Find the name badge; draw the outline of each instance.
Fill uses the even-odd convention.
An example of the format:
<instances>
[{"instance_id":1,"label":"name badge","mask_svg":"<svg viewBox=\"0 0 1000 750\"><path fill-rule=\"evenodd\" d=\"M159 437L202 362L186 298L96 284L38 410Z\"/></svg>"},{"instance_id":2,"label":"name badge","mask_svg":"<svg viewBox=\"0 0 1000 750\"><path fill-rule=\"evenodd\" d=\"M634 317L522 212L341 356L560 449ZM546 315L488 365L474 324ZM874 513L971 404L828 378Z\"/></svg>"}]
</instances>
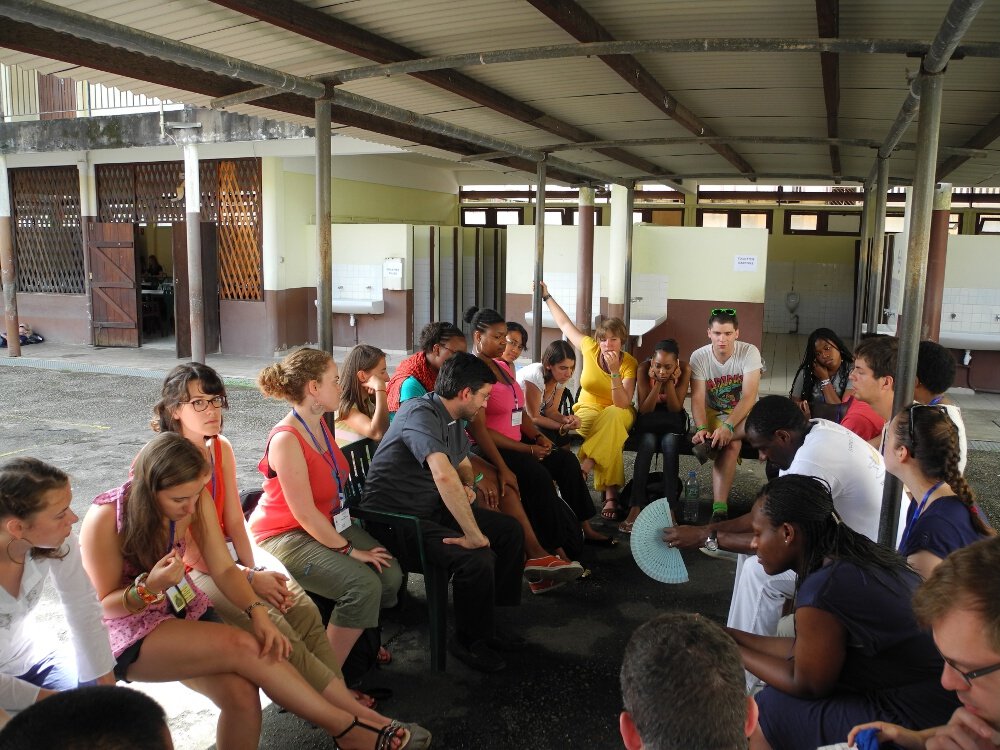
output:
<instances>
[{"instance_id":1,"label":"name badge","mask_svg":"<svg viewBox=\"0 0 1000 750\"><path fill-rule=\"evenodd\" d=\"M185 612L187 605L194 601L196 594L186 579L182 579L180 583L174 586L168 587L165 592L171 607L175 614L183 616Z\"/></svg>"},{"instance_id":2,"label":"name badge","mask_svg":"<svg viewBox=\"0 0 1000 750\"><path fill-rule=\"evenodd\" d=\"M338 533L341 533L352 526L352 521L348 509L345 508L333 516L333 521L335 528Z\"/></svg>"},{"instance_id":3,"label":"name badge","mask_svg":"<svg viewBox=\"0 0 1000 750\"><path fill-rule=\"evenodd\" d=\"M523 413L523 409L518 408L511 412L511 426L516 427L521 426L522 422Z\"/></svg>"}]
</instances>

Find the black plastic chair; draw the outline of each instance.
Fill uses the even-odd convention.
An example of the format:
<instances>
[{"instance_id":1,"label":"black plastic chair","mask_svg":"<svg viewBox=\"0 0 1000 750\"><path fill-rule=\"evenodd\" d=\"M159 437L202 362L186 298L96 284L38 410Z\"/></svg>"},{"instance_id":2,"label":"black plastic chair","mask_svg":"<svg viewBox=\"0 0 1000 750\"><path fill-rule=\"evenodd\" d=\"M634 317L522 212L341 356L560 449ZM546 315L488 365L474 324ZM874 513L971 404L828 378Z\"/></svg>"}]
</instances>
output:
<instances>
[{"instance_id":1,"label":"black plastic chair","mask_svg":"<svg viewBox=\"0 0 1000 750\"><path fill-rule=\"evenodd\" d=\"M431 668L435 671L445 671L446 659L447 615L449 573L447 568L429 563L425 553L420 518L412 515L381 511L357 507L363 494L366 474L378 443L370 439L364 439L344 446L343 451L350 467L350 477L344 489L346 505L351 509L351 515L361 520L371 533L373 526L380 527L378 535L403 567L404 575L412 572L423 576L428 607ZM394 543L387 542L390 537Z\"/></svg>"}]
</instances>

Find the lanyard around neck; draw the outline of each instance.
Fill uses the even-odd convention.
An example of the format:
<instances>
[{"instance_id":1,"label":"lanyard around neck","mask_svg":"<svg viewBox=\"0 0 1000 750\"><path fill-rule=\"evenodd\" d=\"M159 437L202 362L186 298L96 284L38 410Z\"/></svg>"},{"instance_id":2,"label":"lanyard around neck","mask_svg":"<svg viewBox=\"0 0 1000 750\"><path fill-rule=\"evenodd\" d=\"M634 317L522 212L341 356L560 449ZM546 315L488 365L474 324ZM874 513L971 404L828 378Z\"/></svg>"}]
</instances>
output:
<instances>
[{"instance_id":1,"label":"lanyard around neck","mask_svg":"<svg viewBox=\"0 0 1000 750\"><path fill-rule=\"evenodd\" d=\"M899 549L902 550L904 548L912 527L923 512L928 502L931 495L945 483L943 481L939 481L925 492L921 501L915 510L908 524L900 541Z\"/></svg>"},{"instance_id":2,"label":"lanyard around neck","mask_svg":"<svg viewBox=\"0 0 1000 750\"><path fill-rule=\"evenodd\" d=\"M340 475L340 471L335 458L327 429L325 429L325 424L321 423L321 429L326 445L328 458L323 459L331 466L331 473L337 484L339 498L343 499L343 485ZM324 455L323 450L314 434L305 421L293 406L292 411L293 416L299 421L310 437L318 453L322 456Z\"/></svg>"}]
</instances>

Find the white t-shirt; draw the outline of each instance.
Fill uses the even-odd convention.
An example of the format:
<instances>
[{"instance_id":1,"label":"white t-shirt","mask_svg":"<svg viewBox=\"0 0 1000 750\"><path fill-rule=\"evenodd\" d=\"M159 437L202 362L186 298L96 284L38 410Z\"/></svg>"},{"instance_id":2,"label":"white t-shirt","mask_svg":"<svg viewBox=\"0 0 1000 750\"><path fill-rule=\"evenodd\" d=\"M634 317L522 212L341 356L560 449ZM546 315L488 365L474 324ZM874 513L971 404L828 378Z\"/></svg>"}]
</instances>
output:
<instances>
[{"instance_id":1,"label":"white t-shirt","mask_svg":"<svg viewBox=\"0 0 1000 750\"><path fill-rule=\"evenodd\" d=\"M727 414L731 413L741 399L744 374L762 369L762 359L757 347L749 343L736 340L734 344L733 354L724 364L719 362L714 355L711 343L693 352L690 359L693 380L706 381L706 406L714 411Z\"/></svg>"},{"instance_id":2,"label":"white t-shirt","mask_svg":"<svg viewBox=\"0 0 1000 750\"><path fill-rule=\"evenodd\" d=\"M544 401L545 386L544 375L544 371L542 363L532 363L519 369L516 374L516 379L523 392L527 393L527 384L529 383L535 386L542 395L543 399L539 411L544 412L554 402L558 406L564 386L557 383L554 389L549 402Z\"/></svg>"},{"instance_id":3,"label":"white t-shirt","mask_svg":"<svg viewBox=\"0 0 1000 750\"><path fill-rule=\"evenodd\" d=\"M798 449L788 470L782 470L779 475L800 474L821 478L830 485L834 506L838 514L849 527L873 540L877 541L885 471L883 459L877 450L853 432L831 421L820 419L811 419L811 427L802 446Z\"/></svg>"},{"instance_id":4,"label":"white t-shirt","mask_svg":"<svg viewBox=\"0 0 1000 750\"><path fill-rule=\"evenodd\" d=\"M92 585L82 565L79 542L74 531L67 539L68 553L62 559L26 556L19 594L15 598L4 588L0 586L0 707L9 712L23 710L35 702L40 689L18 678L55 646L37 637L33 611L40 599L46 578L51 574L55 588L63 604L76 654L79 680L90 681L111 671L115 664L107 630L102 622L102 609Z\"/></svg>"}]
</instances>

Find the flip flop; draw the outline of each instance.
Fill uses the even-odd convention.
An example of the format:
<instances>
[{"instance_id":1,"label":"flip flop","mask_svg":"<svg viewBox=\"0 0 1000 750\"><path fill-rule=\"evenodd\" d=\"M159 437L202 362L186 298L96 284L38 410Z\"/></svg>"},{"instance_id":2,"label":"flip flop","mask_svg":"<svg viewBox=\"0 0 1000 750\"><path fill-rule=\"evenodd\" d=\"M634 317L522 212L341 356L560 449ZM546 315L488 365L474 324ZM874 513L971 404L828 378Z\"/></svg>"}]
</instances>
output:
<instances>
[{"instance_id":1,"label":"flip flop","mask_svg":"<svg viewBox=\"0 0 1000 750\"><path fill-rule=\"evenodd\" d=\"M618 529L621 533L629 535L632 534L633 522L625 521L618 526Z\"/></svg>"},{"instance_id":2,"label":"flip flop","mask_svg":"<svg viewBox=\"0 0 1000 750\"><path fill-rule=\"evenodd\" d=\"M376 663L379 665L389 665L392 661L392 654L386 646L380 646L376 659Z\"/></svg>"}]
</instances>

